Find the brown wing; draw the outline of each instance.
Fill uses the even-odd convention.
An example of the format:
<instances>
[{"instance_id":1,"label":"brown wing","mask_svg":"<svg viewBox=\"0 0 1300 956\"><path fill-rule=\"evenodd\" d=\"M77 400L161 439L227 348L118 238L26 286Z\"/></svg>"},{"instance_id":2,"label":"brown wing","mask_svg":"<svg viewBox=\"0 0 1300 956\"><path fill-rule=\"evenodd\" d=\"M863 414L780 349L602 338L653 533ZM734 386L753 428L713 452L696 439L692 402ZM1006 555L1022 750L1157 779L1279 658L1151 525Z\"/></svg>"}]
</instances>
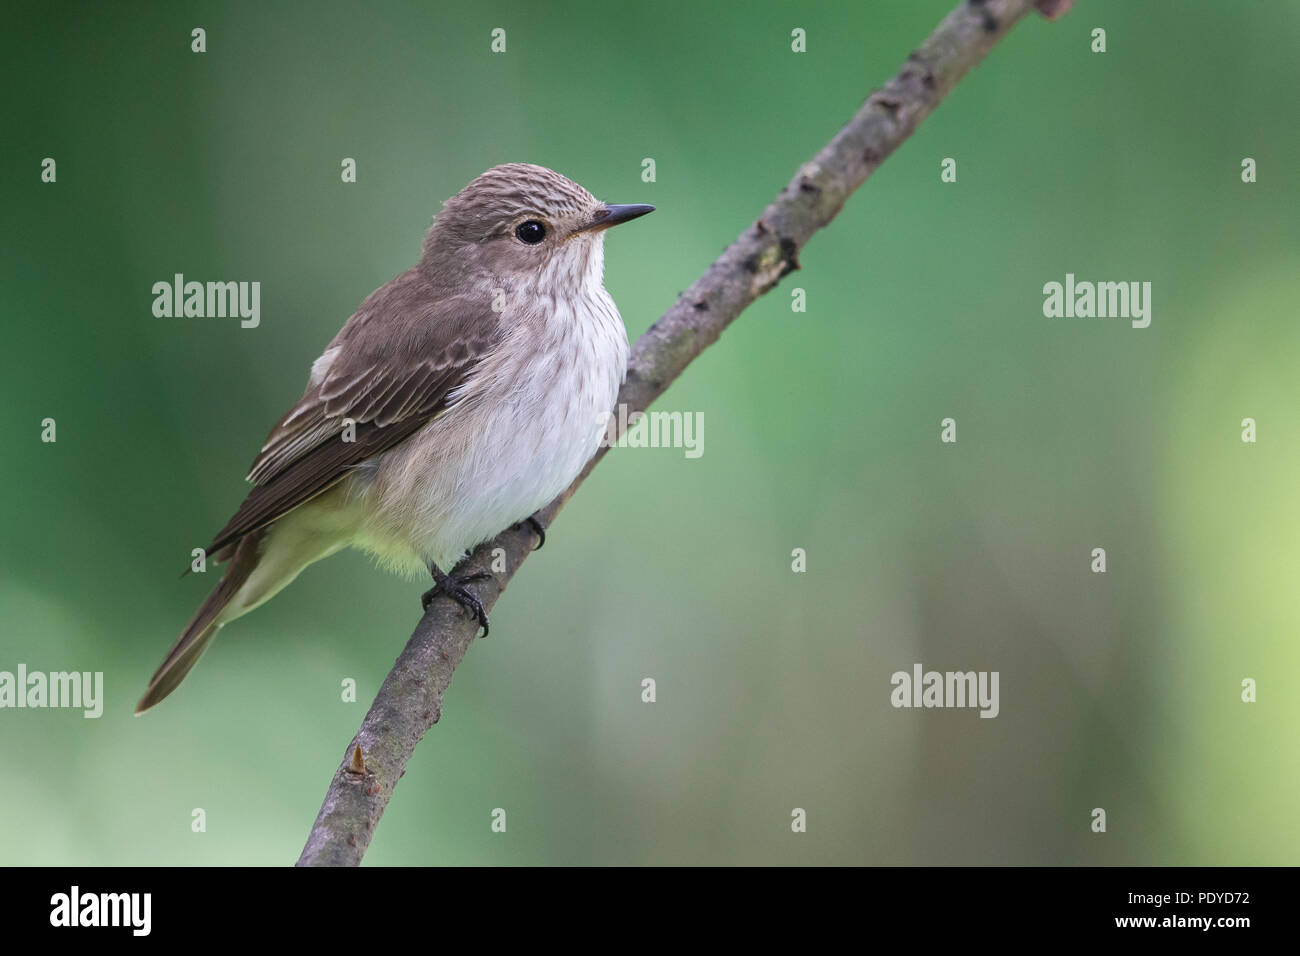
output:
<instances>
[{"instance_id":1,"label":"brown wing","mask_svg":"<svg viewBox=\"0 0 1300 956\"><path fill-rule=\"evenodd\" d=\"M207 550L220 561L219 552L330 488L361 463L413 434L449 406L449 396L499 341L500 321L487 302L438 293L413 269L371 294L329 345L301 400L274 426L248 477L256 486ZM346 419L354 423L355 441L343 441Z\"/></svg>"}]
</instances>

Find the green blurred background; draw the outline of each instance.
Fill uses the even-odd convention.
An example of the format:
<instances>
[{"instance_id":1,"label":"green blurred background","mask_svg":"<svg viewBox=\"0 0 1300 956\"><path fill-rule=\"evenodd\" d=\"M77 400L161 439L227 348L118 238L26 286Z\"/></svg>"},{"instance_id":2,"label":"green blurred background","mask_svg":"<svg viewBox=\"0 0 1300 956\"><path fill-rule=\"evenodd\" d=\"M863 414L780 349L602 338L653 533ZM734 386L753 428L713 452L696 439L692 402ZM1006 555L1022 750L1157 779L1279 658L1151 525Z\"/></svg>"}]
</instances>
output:
<instances>
[{"instance_id":1,"label":"green blurred background","mask_svg":"<svg viewBox=\"0 0 1300 956\"><path fill-rule=\"evenodd\" d=\"M669 449L617 449L593 475L493 613L492 637L474 644L380 825L366 863L718 863L1277 864L1297 862L1297 593L1300 474L1296 60L1300 4L1084 0L1061 22L1023 22L803 252L803 269L750 309L672 388L657 407L704 413L704 457ZM557 168L608 201L656 203L658 213L609 237L606 280L635 339L946 15L954 0L808 4L760 3L10 4L3 39L3 428L10 493L0 498L0 669L104 670L106 712L0 710L0 864L287 864L295 861L343 750L418 617L421 584L383 575L356 552L314 566L273 603L226 629L178 694L139 720L131 710L147 679L216 576L176 577L242 499L244 474L271 423L299 396L310 364L364 295L410 265L438 204L491 164L523 160ZM891 708L889 675L914 665L1001 672L1001 715ZM1043 318L1041 286L1065 276L1153 282L1153 324ZM151 285L178 272L197 280L260 280L262 322L153 318ZM1107 548L1109 573L1089 573L1092 548ZM958 444L938 442L945 416L958 420ZM958 183L939 182L942 158L958 159ZM1090 53L1090 30L1107 29L1108 53ZM358 182L340 183L341 158L358 160ZM206 28L208 53L190 53L192 27ZM791 28L807 30L808 53L790 53ZM1240 182L1244 156L1258 160L1259 183ZM1091 808L1107 809L1108 833L1090 832ZM57 184L39 182L43 157L57 159ZM791 808L807 809L808 833L791 833ZM492 28L507 29L507 53L488 51ZM1259 681L1258 703L1239 701L1244 677ZM1258 444L1239 440L1245 416L1258 420ZM494 807L508 810L508 833L489 831ZM57 444L39 442L44 417L57 419ZM794 547L808 550L808 573L790 572ZM359 682L360 703L339 700L346 677ZM658 703L639 700L645 676L657 679ZM791 313L794 287L807 290L807 313ZM641 182L642 158L657 160L657 182ZM193 808L206 810L207 832L191 832Z\"/></svg>"}]
</instances>

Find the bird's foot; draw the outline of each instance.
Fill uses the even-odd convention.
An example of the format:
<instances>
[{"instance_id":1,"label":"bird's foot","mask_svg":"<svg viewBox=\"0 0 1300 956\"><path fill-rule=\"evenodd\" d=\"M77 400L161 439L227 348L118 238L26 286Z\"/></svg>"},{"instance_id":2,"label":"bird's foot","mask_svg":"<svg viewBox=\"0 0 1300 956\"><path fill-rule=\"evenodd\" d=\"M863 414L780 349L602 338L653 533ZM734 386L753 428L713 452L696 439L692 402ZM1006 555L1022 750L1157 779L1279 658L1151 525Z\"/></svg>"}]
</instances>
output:
<instances>
[{"instance_id":1,"label":"bird's foot","mask_svg":"<svg viewBox=\"0 0 1300 956\"><path fill-rule=\"evenodd\" d=\"M430 571L436 584L422 595L422 606L426 612L431 604L438 595L445 595L459 604L475 618L483 628L483 638L489 634L489 619L484 607L475 594L464 586L470 582L493 577L489 572L479 571L461 575L443 573L436 566L430 565Z\"/></svg>"},{"instance_id":2,"label":"bird's foot","mask_svg":"<svg viewBox=\"0 0 1300 956\"><path fill-rule=\"evenodd\" d=\"M517 523L515 527L521 527L526 525L538 536L539 540L535 547L531 550L536 551L541 550L545 543L546 539L546 531L545 527L535 515L533 515Z\"/></svg>"}]
</instances>

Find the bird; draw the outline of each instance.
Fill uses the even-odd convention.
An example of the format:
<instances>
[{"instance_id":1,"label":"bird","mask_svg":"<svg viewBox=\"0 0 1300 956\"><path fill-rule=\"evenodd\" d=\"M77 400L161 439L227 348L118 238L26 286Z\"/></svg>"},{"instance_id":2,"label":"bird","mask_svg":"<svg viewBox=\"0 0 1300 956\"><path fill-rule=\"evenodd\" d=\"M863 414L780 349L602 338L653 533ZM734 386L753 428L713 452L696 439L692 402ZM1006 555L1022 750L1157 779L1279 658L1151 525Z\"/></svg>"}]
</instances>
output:
<instances>
[{"instance_id":1,"label":"bird","mask_svg":"<svg viewBox=\"0 0 1300 956\"><path fill-rule=\"evenodd\" d=\"M205 552L225 572L158 667L135 709L140 715L175 690L222 627L271 599L309 565L350 546L370 554L382 568L409 575L429 573L436 583L422 596L425 607L439 593L454 599L488 631L488 615L454 568L467 551L508 528L529 520L543 543L546 534L533 515L569 486L598 448L627 370L628 339L620 313L603 283L605 230L654 211L654 206L606 204L573 180L540 165L511 162L488 169L444 202L425 235L418 263L368 295L312 365L302 398L273 426L247 477L254 487Z\"/></svg>"}]
</instances>

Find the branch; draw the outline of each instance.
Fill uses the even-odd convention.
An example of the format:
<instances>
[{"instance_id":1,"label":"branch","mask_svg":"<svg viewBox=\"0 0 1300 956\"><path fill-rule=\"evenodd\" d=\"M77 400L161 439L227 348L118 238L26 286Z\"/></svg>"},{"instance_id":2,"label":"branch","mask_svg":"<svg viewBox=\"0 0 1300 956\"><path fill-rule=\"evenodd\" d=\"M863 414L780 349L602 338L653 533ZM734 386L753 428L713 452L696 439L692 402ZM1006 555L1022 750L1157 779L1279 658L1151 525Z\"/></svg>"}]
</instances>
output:
<instances>
[{"instance_id":1,"label":"branch","mask_svg":"<svg viewBox=\"0 0 1300 956\"><path fill-rule=\"evenodd\" d=\"M748 306L798 266L798 255L810 237L834 218L848 198L917 127L1026 12L1035 6L1035 0L968 0L950 14L884 87L872 93L849 123L807 164L764 211L635 344L618 401L632 411L645 411L701 352ZM358 865L416 744L440 716L443 694L477 632L477 622L450 599L439 598L430 605L379 691L331 783L298 865ZM490 571L492 550L503 549L507 569L473 586L485 609L490 609L533 547L536 535L525 528L514 528L477 548L460 566L461 571ZM572 485L537 516L547 527L608 449L603 446ZM1047 16L1060 15L1071 0L1038 0Z\"/></svg>"}]
</instances>

